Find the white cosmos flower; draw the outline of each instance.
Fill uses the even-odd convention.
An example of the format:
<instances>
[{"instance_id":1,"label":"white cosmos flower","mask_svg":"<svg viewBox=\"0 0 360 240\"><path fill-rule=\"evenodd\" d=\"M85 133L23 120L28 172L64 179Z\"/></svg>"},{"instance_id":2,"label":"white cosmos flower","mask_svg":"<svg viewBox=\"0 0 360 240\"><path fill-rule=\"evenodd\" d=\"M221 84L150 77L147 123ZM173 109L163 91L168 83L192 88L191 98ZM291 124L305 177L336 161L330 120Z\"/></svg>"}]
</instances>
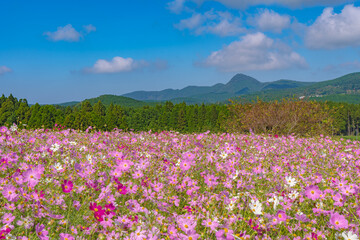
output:
<instances>
[{"instance_id":1,"label":"white cosmos flower","mask_svg":"<svg viewBox=\"0 0 360 240\"><path fill-rule=\"evenodd\" d=\"M52 150L54 152L58 151L60 147L60 145L56 143L55 143L51 145L50 150Z\"/></svg>"},{"instance_id":2,"label":"white cosmos flower","mask_svg":"<svg viewBox=\"0 0 360 240\"><path fill-rule=\"evenodd\" d=\"M298 209L297 214L300 215L304 215L304 213L299 210L301 209Z\"/></svg>"},{"instance_id":3,"label":"white cosmos flower","mask_svg":"<svg viewBox=\"0 0 360 240\"><path fill-rule=\"evenodd\" d=\"M285 177L286 184L291 187L295 186L297 182L296 179L290 176L286 176L288 177Z\"/></svg>"},{"instance_id":4,"label":"white cosmos flower","mask_svg":"<svg viewBox=\"0 0 360 240\"><path fill-rule=\"evenodd\" d=\"M222 152L220 155L221 158L225 159L228 155L226 152Z\"/></svg>"},{"instance_id":5,"label":"white cosmos flower","mask_svg":"<svg viewBox=\"0 0 360 240\"><path fill-rule=\"evenodd\" d=\"M321 209L323 208L323 202L321 201L316 203L316 208Z\"/></svg>"},{"instance_id":6,"label":"white cosmos flower","mask_svg":"<svg viewBox=\"0 0 360 240\"><path fill-rule=\"evenodd\" d=\"M239 173L238 169L237 171L236 169L235 175L231 178L234 180L238 177Z\"/></svg>"},{"instance_id":7,"label":"white cosmos flower","mask_svg":"<svg viewBox=\"0 0 360 240\"><path fill-rule=\"evenodd\" d=\"M90 164L92 164L92 157L89 153L86 157L86 160L89 161Z\"/></svg>"},{"instance_id":8,"label":"white cosmos flower","mask_svg":"<svg viewBox=\"0 0 360 240\"><path fill-rule=\"evenodd\" d=\"M295 190L293 191L289 194L289 198L293 200L297 198L299 195L299 193Z\"/></svg>"},{"instance_id":9,"label":"white cosmos flower","mask_svg":"<svg viewBox=\"0 0 360 240\"><path fill-rule=\"evenodd\" d=\"M10 131L14 132L17 131L18 127L15 123L10 127Z\"/></svg>"},{"instance_id":10,"label":"white cosmos flower","mask_svg":"<svg viewBox=\"0 0 360 240\"><path fill-rule=\"evenodd\" d=\"M58 162L59 163L55 163L53 167L58 171L62 170L63 168L63 166Z\"/></svg>"},{"instance_id":11,"label":"white cosmos flower","mask_svg":"<svg viewBox=\"0 0 360 240\"><path fill-rule=\"evenodd\" d=\"M74 141L70 141L69 144L73 146L77 145L78 144Z\"/></svg>"},{"instance_id":12,"label":"white cosmos flower","mask_svg":"<svg viewBox=\"0 0 360 240\"><path fill-rule=\"evenodd\" d=\"M262 204L258 201L260 200L256 200L252 199L250 204L249 205L250 208L253 213L257 215L262 215Z\"/></svg>"},{"instance_id":13,"label":"white cosmos flower","mask_svg":"<svg viewBox=\"0 0 360 240\"><path fill-rule=\"evenodd\" d=\"M282 196L278 197L276 196L274 196L266 201L271 202L273 202L274 206L274 208L275 210L278 205L279 205L280 201L284 200L283 199L283 198Z\"/></svg>"},{"instance_id":14,"label":"white cosmos flower","mask_svg":"<svg viewBox=\"0 0 360 240\"><path fill-rule=\"evenodd\" d=\"M344 232L341 234L344 239L347 240L359 240L358 236L354 233L351 231L347 231L349 232Z\"/></svg>"}]
</instances>

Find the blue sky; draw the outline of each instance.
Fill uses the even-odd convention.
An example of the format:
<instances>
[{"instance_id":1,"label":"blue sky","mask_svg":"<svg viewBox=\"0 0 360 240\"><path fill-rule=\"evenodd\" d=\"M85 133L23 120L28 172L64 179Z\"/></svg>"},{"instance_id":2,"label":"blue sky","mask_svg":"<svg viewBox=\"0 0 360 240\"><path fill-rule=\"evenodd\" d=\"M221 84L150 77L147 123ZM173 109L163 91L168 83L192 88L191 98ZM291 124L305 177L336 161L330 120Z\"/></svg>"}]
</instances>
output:
<instances>
[{"instance_id":1,"label":"blue sky","mask_svg":"<svg viewBox=\"0 0 360 240\"><path fill-rule=\"evenodd\" d=\"M0 71L1 93L7 95L11 93L18 98L26 98L31 103L58 103L94 97L104 94L114 94L118 95L137 90L160 90L168 88L182 88L189 85L199 85L203 86L228 82L235 73L243 73L254 77L263 82L281 79L290 79L302 81L318 81L331 79L351 72L360 71L360 4L355 1L345 0L178 0L151 1L147 0L61 1L27 1L13 0L2 2L0 10Z\"/></svg>"}]
</instances>

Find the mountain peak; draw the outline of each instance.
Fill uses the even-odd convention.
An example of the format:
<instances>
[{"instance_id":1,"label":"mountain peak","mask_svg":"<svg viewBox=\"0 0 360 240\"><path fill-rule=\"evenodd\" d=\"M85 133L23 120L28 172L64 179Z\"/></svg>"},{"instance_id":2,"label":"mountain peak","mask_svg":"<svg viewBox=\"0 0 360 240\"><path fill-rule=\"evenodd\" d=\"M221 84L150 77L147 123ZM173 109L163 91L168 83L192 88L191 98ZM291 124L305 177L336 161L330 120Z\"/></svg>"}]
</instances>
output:
<instances>
[{"instance_id":1,"label":"mountain peak","mask_svg":"<svg viewBox=\"0 0 360 240\"><path fill-rule=\"evenodd\" d=\"M232 77L230 81L222 87L219 91L226 92L234 93L238 93L242 94L252 92L258 91L262 88L262 83L257 80L256 79L251 77L244 74L239 73Z\"/></svg>"},{"instance_id":2,"label":"mountain peak","mask_svg":"<svg viewBox=\"0 0 360 240\"><path fill-rule=\"evenodd\" d=\"M230 84L234 82L246 82L244 81L248 82L252 82L262 84L259 81L254 78L244 74L240 73L237 74L231 78L231 80L226 84Z\"/></svg>"}]
</instances>

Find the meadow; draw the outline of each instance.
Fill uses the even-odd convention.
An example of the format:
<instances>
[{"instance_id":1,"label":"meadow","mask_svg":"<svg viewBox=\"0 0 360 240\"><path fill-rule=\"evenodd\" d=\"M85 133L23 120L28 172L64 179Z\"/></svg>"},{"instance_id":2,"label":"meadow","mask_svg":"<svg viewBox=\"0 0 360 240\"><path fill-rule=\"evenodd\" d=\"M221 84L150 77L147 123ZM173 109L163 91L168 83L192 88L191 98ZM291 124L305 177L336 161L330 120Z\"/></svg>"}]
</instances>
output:
<instances>
[{"instance_id":1,"label":"meadow","mask_svg":"<svg viewBox=\"0 0 360 240\"><path fill-rule=\"evenodd\" d=\"M297 239L358 239L360 220L359 196L360 142L326 137L301 138L293 136L262 135L216 134L208 132L197 134L183 134L167 131L159 133L145 132L126 132L115 130L110 132L63 130L21 130L14 127L0 127L0 222L0 239L59 239L63 240L82 239L172 239L185 239L189 240L204 239Z\"/></svg>"}]
</instances>

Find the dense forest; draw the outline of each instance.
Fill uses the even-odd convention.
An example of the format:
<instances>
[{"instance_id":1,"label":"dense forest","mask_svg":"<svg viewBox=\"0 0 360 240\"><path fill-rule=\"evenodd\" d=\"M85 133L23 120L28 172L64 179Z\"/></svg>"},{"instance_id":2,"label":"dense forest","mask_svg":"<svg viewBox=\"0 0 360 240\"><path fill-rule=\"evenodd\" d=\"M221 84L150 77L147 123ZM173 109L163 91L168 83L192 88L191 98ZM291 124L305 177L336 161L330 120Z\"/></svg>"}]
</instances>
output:
<instances>
[{"instance_id":1,"label":"dense forest","mask_svg":"<svg viewBox=\"0 0 360 240\"><path fill-rule=\"evenodd\" d=\"M109 131L115 128L126 130L139 131L147 131L151 130L157 132L165 130L171 130L186 133L211 131L212 132L224 132L235 129L229 128L230 123L234 128L234 121L249 121L251 112L254 119L262 119L255 114L270 115L260 109L270 109L277 110L271 106L280 106L279 104L259 103L247 104L247 107L234 108L234 106L243 106L238 104L220 105L214 104L188 105L184 103L173 104L172 102L167 102L153 106L131 107L124 107L112 104L106 106L100 101L92 104L87 100L76 106L41 105L35 104L30 107L26 99L18 99L11 95L6 98L3 94L0 98L0 126L5 125L9 126L15 123L19 128L33 129L37 128L50 129L57 127L85 130L90 126L94 129ZM330 113L331 121L332 134L341 135L358 135L360 122L360 104L355 104L328 102L317 102L315 109L319 109L320 105L323 112ZM297 107L302 105L305 110L314 105L305 106L306 104L294 104L292 105L285 105L289 108ZM246 114L244 120L235 119L239 116L239 111ZM329 119L321 119L322 122L326 121L330 123ZM287 111L294 112L294 110L282 110Z\"/></svg>"}]
</instances>

